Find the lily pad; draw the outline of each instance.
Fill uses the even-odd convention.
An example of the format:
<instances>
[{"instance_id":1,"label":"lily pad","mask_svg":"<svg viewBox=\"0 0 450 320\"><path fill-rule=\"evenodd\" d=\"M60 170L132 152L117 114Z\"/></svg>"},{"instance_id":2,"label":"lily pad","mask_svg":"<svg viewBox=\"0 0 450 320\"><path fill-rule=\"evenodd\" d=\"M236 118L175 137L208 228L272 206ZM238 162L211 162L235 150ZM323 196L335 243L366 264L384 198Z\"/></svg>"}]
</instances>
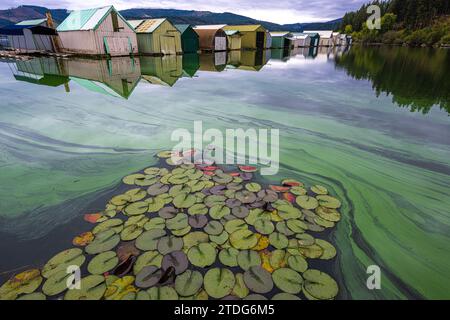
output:
<instances>
[{"instance_id":1,"label":"lily pad","mask_svg":"<svg viewBox=\"0 0 450 320\"><path fill-rule=\"evenodd\" d=\"M280 217L286 220L293 219L297 219L301 217L301 211L290 204L287 204L283 205L277 206L278 214Z\"/></svg>"},{"instance_id":2,"label":"lily pad","mask_svg":"<svg viewBox=\"0 0 450 320\"><path fill-rule=\"evenodd\" d=\"M251 294L247 296L242 300L255 300L259 301L268 300L265 296L258 294Z\"/></svg>"},{"instance_id":3,"label":"lily pad","mask_svg":"<svg viewBox=\"0 0 450 320\"><path fill-rule=\"evenodd\" d=\"M226 197L218 195L208 195L204 200L205 205L210 208L215 206L218 205L224 205L226 200Z\"/></svg>"},{"instance_id":4,"label":"lily pad","mask_svg":"<svg viewBox=\"0 0 450 320\"><path fill-rule=\"evenodd\" d=\"M277 249L283 249L287 247L288 245L288 239L285 235L281 233L276 232L271 234L270 233L269 240L270 244Z\"/></svg>"},{"instance_id":5,"label":"lily pad","mask_svg":"<svg viewBox=\"0 0 450 320\"><path fill-rule=\"evenodd\" d=\"M201 243L190 248L187 255L190 262L195 266L202 267L206 267L211 265L215 262L216 258L216 250L211 244L207 243Z\"/></svg>"},{"instance_id":6,"label":"lily pad","mask_svg":"<svg viewBox=\"0 0 450 320\"><path fill-rule=\"evenodd\" d=\"M244 276L244 281L247 287L252 291L257 293L264 294L270 292L273 288L273 282L271 274L260 266L252 266L247 270L245 271Z\"/></svg>"},{"instance_id":7,"label":"lily pad","mask_svg":"<svg viewBox=\"0 0 450 320\"><path fill-rule=\"evenodd\" d=\"M316 198L305 195L301 195L296 198L296 203L302 208L311 210L316 208L319 204Z\"/></svg>"},{"instance_id":8,"label":"lily pad","mask_svg":"<svg viewBox=\"0 0 450 320\"><path fill-rule=\"evenodd\" d=\"M154 217L156 218L149 219L148 222L145 223L144 228L147 231L153 229L165 229L165 221L163 218L159 217Z\"/></svg>"},{"instance_id":9,"label":"lily pad","mask_svg":"<svg viewBox=\"0 0 450 320\"><path fill-rule=\"evenodd\" d=\"M329 275L318 270L310 269L303 273L304 280L303 287L305 294L308 298L312 297L316 299L327 300L332 299L337 296L338 292L338 286L335 280L329 276Z\"/></svg>"},{"instance_id":10,"label":"lily pad","mask_svg":"<svg viewBox=\"0 0 450 320\"><path fill-rule=\"evenodd\" d=\"M284 234L286 236L290 236L294 235L294 232L287 227L286 221L281 221L283 222L278 222L276 225L276 230L282 234Z\"/></svg>"},{"instance_id":11,"label":"lily pad","mask_svg":"<svg viewBox=\"0 0 450 320\"><path fill-rule=\"evenodd\" d=\"M11 279L4 283L0 288L0 300L15 300L19 295L24 294L30 294L34 292L40 285L43 279L38 269L32 269L20 273L16 275Z\"/></svg>"},{"instance_id":12,"label":"lily pad","mask_svg":"<svg viewBox=\"0 0 450 320\"><path fill-rule=\"evenodd\" d=\"M261 189L261 185L260 185L257 183L251 182L253 183L247 183L245 186L246 189L251 192L259 192Z\"/></svg>"},{"instance_id":13,"label":"lily pad","mask_svg":"<svg viewBox=\"0 0 450 320\"><path fill-rule=\"evenodd\" d=\"M214 298L219 299L224 297L230 294L234 287L236 281L234 275L232 271L228 269L219 268L215 268L207 271L204 278L204 288L208 294L210 296Z\"/></svg>"},{"instance_id":14,"label":"lily pad","mask_svg":"<svg viewBox=\"0 0 450 320\"><path fill-rule=\"evenodd\" d=\"M219 259L222 264L229 267L234 267L238 265L237 258L239 252L240 251L236 249L231 247L231 248L222 249L219 253Z\"/></svg>"},{"instance_id":15,"label":"lily pad","mask_svg":"<svg viewBox=\"0 0 450 320\"><path fill-rule=\"evenodd\" d=\"M135 275L139 273L142 269L143 267L148 266L154 266L160 268L162 263L163 256L157 251L148 251L139 256L136 261L133 268L133 272Z\"/></svg>"},{"instance_id":16,"label":"lily pad","mask_svg":"<svg viewBox=\"0 0 450 320\"><path fill-rule=\"evenodd\" d=\"M216 205L210 208L209 213L210 216L214 219L220 219L225 216L230 214L231 210L224 204L218 204L220 205Z\"/></svg>"},{"instance_id":17,"label":"lily pad","mask_svg":"<svg viewBox=\"0 0 450 320\"><path fill-rule=\"evenodd\" d=\"M201 203L196 203L198 204L195 204L188 209L188 213L191 215L204 215L208 213L208 209L205 205Z\"/></svg>"},{"instance_id":18,"label":"lily pad","mask_svg":"<svg viewBox=\"0 0 450 320\"><path fill-rule=\"evenodd\" d=\"M75 237L72 242L74 246L85 246L91 242L92 242L94 238L94 234L91 232L85 232Z\"/></svg>"},{"instance_id":19,"label":"lily pad","mask_svg":"<svg viewBox=\"0 0 450 320\"><path fill-rule=\"evenodd\" d=\"M239 230L247 230L248 228L248 226L244 220L238 219L234 219L227 221L225 224L225 230L229 233L231 234L232 233Z\"/></svg>"},{"instance_id":20,"label":"lily pad","mask_svg":"<svg viewBox=\"0 0 450 320\"><path fill-rule=\"evenodd\" d=\"M129 185L134 185L137 178L138 179L145 179L145 175L143 174L132 174L127 176L122 179L123 183Z\"/></svg>"},{"instance_id":21,"label":"lily pad","mask_svg":"<svg viewBox=\"0 0 450 320\"><path fill-rule=\"evenodd\" d=\"M240 207L242 203L241 202L240 200L236 199L227 199L225 203L226 206L231 209L235 208Z\"/></svg>"},{"instance_id":22,"label":"lily pad","mask_svg":"<svg viewBox=\"0 0 450 320\"><path fill-rule=\"evenodd\" d=\"M134 256L137 257L140 253L140 251L135 247L135 243L131 241L132 242L127 242L120 245L117 250L117 255L119 259L120 262L123 262L127 260L130 256Z\"/></svg>"},{"instance_id":23,"label":"lily pad","mask_svg":"<svg viewBox=\"0 0 450 320\"><path fill-rule=\"evenodd\" d=\"M153 287L149 289L146 291L142 291L138 292L137 299L138 300L178 300L178 295L174 288L168 286L165 286L161 287Z\"/></svg>"},{"instance_id":24,"label":"lily pad","mask_svg":"<svg viewBox=\"0 0 450 320\"><path fill-rule=\"evenodd\" d=\"M161 278L162 274L161 270L154 266L147 266L142 268L140 272L136 275L136 278L135 283L137 287L142 288L149 288L154 286L158 283Z\"/></svg>"},{"instance_id":25,"label":"lily pad","mask_svg":"<svg viewBox=\"0 0 450 320\"><path fill-rule=\"evenodd\" d=\"M119 259L114 251L109 251L96 255L90 262L87 268L90 273L94 275L100 275L111 270L119 263Z\"/></svg>"},{"instance_id":26,"label":"lily pad","mask_svg":"<svg viewBox=\"0 0 450 320\"><path fill-rule=\"evenodd\" d=\"M46 300L46 296L42 293L40 292L34 292L36 293L25 294L16 299L19 300L26 300L37 301ZM0 299L1 301L1 297Z\"/></svg>"},{"instance_id":27,"label":"lily pad","mask_svg":"<svg viewBox=\"0 0 450 320\"><path fill-rule=\"evenodd\" d=\"M148 212L152 213L157 212L163 208L165 204L165 203L161 197L156 197L152 198L149 198L144 201L148 204Z\"/></svg>"},{"instance_id":28,"label":"lily pad","mask_svg":"<svg viewBox=\"0 0 450 320\"><path fill-rule=\"evenodd\" d=\"M284 293L279 293L273 296L272 299L273 300L280 300L284 301L293 300L302 300L299 297L292 294L283 292Z\"/></svg>"},{"instance_id":29,"label":"lily pad","mask_svg":"<svg viewBox=\"0 0 450 320\"><path fill-rule=\"evenodd\" d=\"M337 222L340 221L341 217L340 213L335 209L334 209L320 206L316 208L316 212L318 216L325 220L333 222Z\"/></svg>"},{"instance_id":30,"label":"lily pad","mask_svg":"<svg viewBox=\"0 0 450 320\"><path fill-rule=\"evenodd\" d=\"M204 231L210 235L218 235L222 233L224 228L222 224L218 221L211 221L205 226Z\"/></svg>"},{"instance_id":31,"label":"lily pad","mask_svg":"<svg viewBox=\"0 0 450 320\"><path fill-rule=\"evenodd\" d=\"M337 209L341 207L341 202L337 199L331 196L325 195L319 195L315 198L318 200L318 203L320 206L332 209Z\"/></svg>"},{"instance_id":32,"label":"lily pad","mask_svg":"<svg viewBox=\"0 0 450 320\"><path fill-rule=\"evenodd\" d=\"M276 270L272 273L272 277L275 284L279 289L287 293L293 294L297 294L301 292L303 283L303 279L301 275L297 272L291 269L287 268L281 268Z\"/></svg>"},{"instance_id":33,"label":"lily pad","mask_svg":"<svg viewBox=\"0 0 450 320\"><path fill-rule=\"evenodd\" d=\"M244 218L248 216L249 214L249 209L243 206L239 206L232 209L232 214L237 217L240 218Z\"/></svg>"},{"instance_id":34,"label":"lily pad","mask_svg":"<svg viewBox=\"0 0 450 320\"><path fill-rule=\"evenodd\" d=\"M188 226L188 217L187 215L183 213L179 213L173 218L167 220L166 223L167 228L171 230L177 230L185 228Z\"/></svg>"},{"instance_id":35,"label":"lily pad","mask_svg":"<svg viewBox=\"0 0 450 320\"><path fill-rule=\"evenodd\" d=\"M245 271L249 269L250 267L254 266L258 266L262 263L261 259L259 255L256 251L250 250L241 250L237 256L237 262L240 268L244 270Z\"/></svg>"},{"instance_id":36,"label":"lily pad","mask_svg":"<svg viewBox=\"0 0 450 320\"><path fill-rule=\"evenodd\" d=\"M51 275L45 282L42 287L42 291L45 295L50 296L54 296L61 293L67 289L67 282L69 277L72 277L72 274L68 273L67 274L67 270L61 270Z\"/></svg>"},{"instance_id":37,"label":"lily pad","mask_svg":"<svg viewBox=\"0 0 450 320\"><path fill-rule=\"evenodd\" d=\"M256 234L249 230L238 230L232 233L231 233L229 238L231 245L237 249L245 250L246 249L250 249L256 245L258 241Z\"/></svg>"},{"instance_id":38,"label":"lily pad","mask_svg":"<svg viewBox=\"0 0 450 320\"><path fill-rule=\"evenodd\" d=\"M188 263L189 265L188 259L186 255L183 251L174 251L170 253L166 255L165 255L162 261L162 266L163 270L168 270L168 268L173 267L175 270L175 274L178 275L184 272L188 267Z\"/></svg>"},{"instance_id":39,"label":"lily pad","mask_svg":"<svg viewBox=\"0 0 450 320\"><path fill-rule=\"evenodd\" d=\"M166 219L170 219L176 216L177 213L179 212L178 209L175 208L171 206L167 207L165 207L161 209L160 209L158 213L160 217Z\"/></svg>"},{"instance_id":40,"label":"lily pad","mask_svg":"<svg viewBox=\"0 0 450 320\"><path fill-rule=\"evenodd\" d=\"M320 255L320 259L324 260L328 260L333 259L336 255L336 249L332 244L327 241L320 239L316 239L315 241L317 245L321 247L323 250L323 252L321 256Z\"/></svg>"},{"instance_id":41,"label":"lily pad","mask_svg":"<svg viewBox=\"0 0 450 320\"><path fill-rule=\"evenodd\" d=\"M287 251L281 250L275 250L271 252L270 259L270 264L274 270L285 267L287 264L288 253L285 252Z\"/></svg>"},{"instance_id":42,"label":"lily pad","mask_svg":"<svg viewBox=\"0 0 450 320\"><path fill-rule=\"evenodd\" d=\"M303 183L300 182L294 179L285 179L283 180L282 180L281 184L284 186L288 186L292 187L299 186L303 186Z\"/></svg>"},{"instance_id":43,"label":"lily pad","mask_svg":"<svg viewBox=\"0 0 450 320\"><path fill-rule=\"evenodd\" d=\"M191 227L198 229L202 228L208 223L208 219L206 216L202 215L195 215L188 218L188 222Z\"/></svg>"},{"instance_id":44,"label":"lily pad","mask_svg":"<svg viewBox=\"0 0 450 320\"><path fill-rule=\"evenodd\" d=\"M244 275L241 273L239 273L235 275L235 284L232 291L232 295L239 298L244 298L249 295L249 290L245 284L244 279Z\"/></svg>"},{"instance_id":45,"label":"lily pad","mask_svg":"<svg viewBox=\"0 0 450 320\"><path fill-rule=\"evenodd\" d=\"M240 191L236 192L235 197L235 198L239 200L244 204L248 204L256 201L257 199L256 194L247 190L242 190L244 191Z\"/></svg>"},{"instance_id":46,"label":"lily pad","mask_svg":"<svg viewBox=\"0 0 450 320\"><path fill-rule=\"evenodd\" d=\"M297 186L293 187L289 190L290 192L291 193L298 196L303 196L307 194L307 190L302 186Z\"/></svg>"},{"instance_id":47,"label":"lily pad","mask_svg":"<svg viewBox=\"0 0 450 320\"><path fill-rule=\"evenodd\" d=\"M152 229L150 230L145 232L140 235L136 240L136 247L141 250L146 251L152 250L156 250L158 245L158 241L166 235L166 231L161 229Z\"/></svg>"},{"instance_id":48,"label":"lily pad","mask_svg":"<svg viewBox=\"0 0 450 320\"><path fill-rule=\"evenodd\" d=\"M82 250L78 248L74 248L72 249L64 250L56 255L48 261L42 270L42 276L46 278L50 277L54 274L60 271L66 271L67 267L71 265L81 266L84 262L86 258L85 257ZM35 273L25 273L20 275L22 276L19 278L26 278L24 279L31 278L29 277Z\"/></svg>"},{"instance_id":49,"label":"lily pad","mask_svg":"<svg viewBox=\"0 0 450 320\"><path fill-rule=\"evenodd\" d=\"M311 191L318 195L324 195L328 194L328 191L326 187L320 185L316 185L312 187L311 186Z\"/></svg>"},{"instance_id":50,"label":"lily pad","mask_svg":"<svg viewBox=\"0 0 450 320\"><path fill-rule=\"evenodd\" d=\"M188 234L183 237L184 249L188 249L201 243L207 243L209 240L208 234L205 233L200 231L196 231Z\"/></svg>"},{"instance_id":51,"label":"lily pad","mask_svg":"<svg viewBox=\"0 0 450 320\"><path fill-rule=\"evenodd\" d=\"M273 232L275 228L272 222L266 219L259 219L255 221L254 226L256 230L257 231L262 234L269 234Z\"/></svg>"},{"instance_id":52,"label":"lily pad","mask_svg":"<svg viewBox=\"0 0 450 320\"><path fill-rule=\"evenodd\" d=\"M148 202L144 201L139 201L130 204L125 207L124 212L125 214L129 216L140 215L145 213L148 212L149 206Z\"/></svg>"},{"instance_id":53,"label":"lily pad","mask_svg":"<svg viewBox=\"0 0 450 320\"><path fill-rule=\"evenodd\" d=\"M210 235L209 238L211 241L219 245L223 245L229 238L229 236L228 232L224 231L221 234L217 235Z\"/></svg>"},{"instance_id":54,"label":"lily pad","mask_svg":"<svg viewBox=\"0 0 450 320\"><path fill-rule=\"evenodd\" d=\"M316 244L312 244L314 245L306 246L299 246L299 249L298 249L302 256L312 259L316 259L321 257L323 255L324 251L324 249L318 245Z\"/></svg>"},{"instance_id":55,"label":"lily pad","mask_svg":"<svg viewBox=\"0 0 450 320\"><path fill-rule=\"evenodd\" d=\"M173 236L168 236L160 238L157 244L157 249L163 256L172 252L181 250L183 247L183 242L182 238L180 238Z\"/></svg>"},{"instance_id":56,"label":"lily pad","mask_svg":"<svg viewBox=\"0 0 450 320\"><path fill-rule=\"evenodd\" d=\"M288 264L290 268L298 272L302 273L306 271L308 267L308 263L307 262L302 256L298 255L293 255L288 258Z\"/></svg>"},{"instance_id":57,"label":"lily pad","mask_svg":"<svg viewBox=\"0 0 450 320\"><path fill-rule=\"evenodd\" d=\"M104 277L99 275L89 275L89 276L82 278L80 282L80 289L69 289L64 296L64 300L100 300L103 296L106 290L106 285Z\"/></svg>"},{"instance_id":58,"label":"lily pad","mask_svg":"<svg viewBox=\"0 0 450 320\"><path fill-rule=\"evenodd\" d=\"M304 233L307 228L308 228L306 224L302 221L298 219L291 219L286 222L287 227L295 233Z\"/></svg>"},{"instance_id":59,"label":"lily pad","mask_svg":"<svg viewBox=\"0 0 450 320\"><path fill-rule=\"evenodd\" d=\"M124 228L120 234L121 240L126 241L130 241L135 239L141 235L144 231L144 227L136 224L132 224Z\"/></svg>"},{"instance_id":60,"label":"lily pad","mask_svg":"<svg viewBox=\"0 0 450 320\"><path fill-rule=\"evenodd\" d=\"M173 202L174 206L178 208L188 208L194 205L195 204L197 199L196 199L195 195L182 193L174 197Z\"/></svg>"},{"instance_id":61,"label":"lily pad","mask_svg":"<svg viewBox=\"0 0 450 320\"><path fill-rule=\"evenodd\" d=\"M200 289L203 283L203 277L201 273L197 271L192 270L188 270L176 277L175 282L175 290L180 296L187 297L195 295Z\"/></svg>"},{"instance_id":62,"label":"lily pad","mask_svg":"<svg viewBox=\"0 0 450 320\"><path fill-rule=\"evenodd\" d=\"M152 185L147 189L147 193L151 196L156 196L161 194L166 193L169 191L169 186L165 185L161 183L156 183Z\"/></svg>"},{"instance_id":63,"label":"lily pad","mask_svg":"<svg viewBox=\"0 0 450 320\"><path fill-rule=\"evenodd\" d=\"M120 233L123 229L123 221L120 219L109 219L99 224L93 229L92 233L95 235L99 233L104 231L111 230L115 231L115 233Z\"/></svg>"},{"instance_id":64,"label":"lily pad","mask_svg":"<svg viewBox=\"0 0 450 320\"><path fill-rule=\"evenodd\" d=\"M298 240L298 244L301 246L309 246L314 244L315 242L315 238L309 234L305 233L299 233L301 234L297 234L296 237Z\"/></svg>"}]
</instances>

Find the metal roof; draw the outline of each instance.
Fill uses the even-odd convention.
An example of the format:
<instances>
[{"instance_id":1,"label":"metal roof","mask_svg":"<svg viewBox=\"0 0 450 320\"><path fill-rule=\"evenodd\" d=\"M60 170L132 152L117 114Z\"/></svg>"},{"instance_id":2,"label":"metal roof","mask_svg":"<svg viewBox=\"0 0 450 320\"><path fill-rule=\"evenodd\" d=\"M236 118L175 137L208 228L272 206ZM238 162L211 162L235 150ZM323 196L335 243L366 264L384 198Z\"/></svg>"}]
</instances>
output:
<instances>
[{"instance_id":1,"label":"metal roof","mask_svg":"<svg viewBox=\"0 0 450 320\"><path fill-rule=\"evenodd\" d=\"M219 25L198 25L194 27L194 29L203 30L215 30L222 29L227 26L225 24L221 24Z\"/></svg>"},{"instance_id":2,"label":"metal roof","mask_svg":"<svg viewBox=\"0 0 450 320\"><path fill-rule=\"evenodd\" d=\"M240 33L238 30L226 30L225 32L227 36L231 36L236 35Z\"/></svg>"},{"instance_id":3,"label":"metal roof","mask_svg":"<svg viewBox=\"0 0 450 320\"><path fill-rule=\"evenodd\" d=\"M11 25L0 28L0 34L5 35L23 35L23 30L26 29L31 30L32 34L49 35L57 35L55 29L37 25Z\"/></svg>"},{"instance_id":4,"label":"metal roof","mask_svg":"<svg viewBox=\"0 0 450 320\"><path fill-rule=\"evenodd\" d=\"M144 23L144 19L139 19L141 20L127 20L127 22L134 28L132 29L136 29L143 21Z\"/></svg>"},{"instance_id":5,"label":"metal roof","mask_svg":"<svg viewBox=\"0 0 450 320\"><path fill-rule=\"evenodd\" d=\"M46 17L41 19L26 20L16 23L16 25L27 25L25 26L37 25L41 24L47 21Z\"/></svg>"},{"instance_id":6,"label":"metal roof","mask_svg":"<svg viewBox=\"0 0 450 320\"><path fill-rule=\"evenodd\" d=\"M333 31L331 30L316 30L312 31L308 30L304 30L303 34L304 33L309 33L307 34L313 33L317 33L322 38L331 38L333 34Z\"/></svg>"},{"instance_id":7,"label":"metal roof","mask_svg":"<svg viewBox=\"0 0 450 320\"><path fill-rule=\"evenodd\" d=\"M270 32L270 35L273 37L284 37L291 36L291 33L289 32Z\"/></svg>"},{"instance_id":8,"label":"metal roof","mask_svg":"<svg viewBox=\"0 0 450 320\"><path fill-rule=\"evenodd\" d=\"M67 18L57 27L57 32L70 31L74 31L95 30L102 23L105 18L110 12L115 11L120 18L132 28L133 28L120 14L113 6L107 6L103 7L89 9L77 10L71 12Z\"/></svg>"},{"instance_id":9,"label":"metal roof","mask_svg":"<svg viewBox=\"0 0 450 320\"><path fill-rule=\"evenodd\" d=\"M261 28L265 30L265 28L261 25L230 25L224 27L224 30L237 30L241 32L251 32L256 31Z\"/></svg>"},{"instance_id":10,"label":"metal roof","mask_svg":"<svg viewBox=\"0 0 450 320\"><path fill-rule=\"evenodd\" d=\"M135 28L135 31L139 33L151 33L155 31L166 19L164 18L160 19L146 19Z\"/></svg>"},{"instance_id":11,"label":"metal roof","mask_svg":"<svg viewBox=\"0 0 450 320\"><path fill-rule=\"evenodd\" d=\"M192 26L188 24L175 24L174 26L176 27L178 31L182 34L188 29Z\"/></svg>"}]
</instances>

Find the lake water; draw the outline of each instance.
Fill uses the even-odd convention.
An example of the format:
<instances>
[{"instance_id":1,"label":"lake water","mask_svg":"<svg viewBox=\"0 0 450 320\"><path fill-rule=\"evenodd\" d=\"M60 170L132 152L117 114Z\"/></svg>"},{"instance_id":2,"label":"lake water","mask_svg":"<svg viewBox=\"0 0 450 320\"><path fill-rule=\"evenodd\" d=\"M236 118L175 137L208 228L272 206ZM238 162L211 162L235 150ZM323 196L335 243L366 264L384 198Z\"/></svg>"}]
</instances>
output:
<instances>
[{"instance_id":1,"label":"lake water","mask_svg":"<svg viewBox=\"0 0 450 320\"><path fill-rule=\"evenodd\" d=\"M113 193L118 190L122 177L156 163L155 152L172 148L171 132L179 127L193 130L193 121L202 121L204 128L272 128L280 130L280 172L267 180L278 181L282 178L294 178L309 184L321 184L342 200L342 219L328 239L337 247L338 255L331 263L332 272L339 285L341 299L365 299L450 298L450 76L450 52L444 50L352 47L348 50L315 52L310 50L255 52L163 58L118 58L111 60L97 60L40 58L25 62L0 62L0 279L2 283L17 270L42 265L55 254L71 246L72 238L89 227L82 214L100 211ZM382 271L381 290L368 290L366 268L377 264Z\"/></svg>"}]
</instances>

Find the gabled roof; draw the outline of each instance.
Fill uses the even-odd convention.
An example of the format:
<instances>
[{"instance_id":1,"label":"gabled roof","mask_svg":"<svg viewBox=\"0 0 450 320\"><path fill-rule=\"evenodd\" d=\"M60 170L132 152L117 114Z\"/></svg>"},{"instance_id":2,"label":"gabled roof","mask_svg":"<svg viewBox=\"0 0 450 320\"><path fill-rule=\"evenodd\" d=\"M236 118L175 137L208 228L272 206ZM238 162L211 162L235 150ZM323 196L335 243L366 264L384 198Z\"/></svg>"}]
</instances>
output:
<instances>
[{"instance_id":1,"label":"gabled roof","mask_svg":"<svg viewBox=\"0 0 450 320\"><path fill-rule=\"evenodd\" d=\"M175 24L174 26L176 27L178 31L182 34L192 26L189 24Z\"/></svg>"},{"instance_id":2,"label":"gabled roof","mask_svg":"<svg viewBox=\"0 0 450 320\"><path fill-rule=\"evenodd\" d=\"M241 33L237 30L226 30L225 32L227 36L239 35L237 34Z\"/></svg>"},{"instance_id":3,"label":"gabled roof","mask_svg":"<svg viewBox=\"0 0 450 320\"><path fill-rule=\"evenodd\" d=\"M41 24L47 21L46 17L41 19L26 20L16 23L16 25L21 25L32 26Z\"/></svg>"},{"instance_id":4,"label":"gabled roof","mask_svg":"<svg viewBox=\"0 0 450 320\"><path fill-rule=\"evenodd\" d=\"M315 33L319 34L321 38L331 38L333 34L333 31L331 30L325 30L309 31L306 30L302 33Z\"/></svg>"},{"instance_id":5,"label":"gabled roof","mask_svg":"<svg viewBox=\"0 0 450 320\"><path fill-rule=\"evenodd\" d=\"M289 32L270 32L270 35L273 37L287 37L293 35Z\"/></svg>"},{"instance_id":6,"label":"gabled roof","mask_svg":"<svg viewBox=\"0 0 450 320\"><path fill-rule=\"evenodd\" d=\"M230 25L224 27L224 30L237 30L241 32L252 32L256 31L261 28L265 30L265 28L261 25Z\"/></svg>"},{"instance_id":7,"label":"gabled roof","mask_svg":"<svg viewBox=\"0 0 450 320\"><path fill-rule=\"evenodd\" d=\"M127 20L127 22L134 28L132 29L136 29L143 21L144 23L144 19L139 19L141 20Z\"/></svg>"},{"instance_id":8,"label":"gabled roof","mask_svg":"<svg viewBox=\"0 0 450 320\"><path fill-rule=\"evenodd\" d=\"M227 26L224 24L220 24L218 25L197 25L193 28L195 29L202 30L215 30L222 29Z\"/></svg>"},{"instance_id":9,"label":"gabled roof","mask_svg":"<svg viewBox=\"0 0 450 320\"><path fill-rule=\"evenodd\" d=\"M119 17L132 28L128 23L113 6L106 6L102 7L90 9L76 10L71 12L67 18L57 27L57 32L72 31L77 31L96 30L98 27L104 20L112 11L116 12Z\"/></svg>"},{"instance_id":10,"label":"gabled roof","mask_svg":"<svg viewBox=\"0 0 450 320\"><path fill-rule=\"evenodd\" d=\"M168 19L162 18L160 19L149 19L141 20L143 21L136 26L138 27L135 27L135 31L139 33L151 33L155 31L161 24L167 20Z\"/></svg>"}]
</instances>

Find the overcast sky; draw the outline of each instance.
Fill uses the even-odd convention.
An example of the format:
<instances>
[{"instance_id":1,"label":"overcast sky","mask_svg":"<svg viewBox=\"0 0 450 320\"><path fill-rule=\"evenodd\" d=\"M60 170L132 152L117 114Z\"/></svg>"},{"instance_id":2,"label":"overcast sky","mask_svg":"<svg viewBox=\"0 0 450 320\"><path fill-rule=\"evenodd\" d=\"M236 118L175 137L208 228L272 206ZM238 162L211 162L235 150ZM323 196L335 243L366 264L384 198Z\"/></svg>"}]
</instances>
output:
<instances>
[{"instance_id":1,"label":"overcast sky","mask_svg":"<svg viewBox=\"0 0 450 320\"><path fill-rule=\"evenodd\" d=\"M141 7L146 8L161 8L174 9L201 10L217 12L231 12L251 17L257 19L279 23L313 22L314 21L326 21L342 17L345 12L359 8L364 3L370 0L158 0L90 0L86 1L74 0L0 0L0 8L5 9L24 4L30 4L44 6L50 8L59 8L76 9L102 6L112 4L120 10L124 9Z\"/></svg>"}]
</instances>

